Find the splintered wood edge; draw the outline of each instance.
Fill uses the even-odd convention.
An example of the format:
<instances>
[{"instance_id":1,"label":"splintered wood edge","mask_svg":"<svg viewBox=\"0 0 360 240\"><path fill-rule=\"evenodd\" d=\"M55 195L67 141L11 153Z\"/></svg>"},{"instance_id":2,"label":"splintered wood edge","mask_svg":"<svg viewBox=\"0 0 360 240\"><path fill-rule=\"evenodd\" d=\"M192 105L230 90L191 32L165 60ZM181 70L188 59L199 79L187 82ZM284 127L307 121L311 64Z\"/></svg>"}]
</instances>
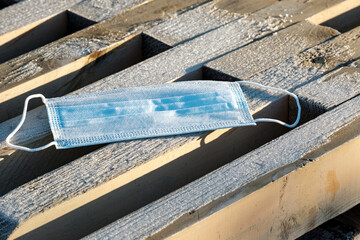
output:
<instances>
[{"instance_id":1,"label":"splintered wood edge","mask_svg":"<svg viewBox=\"0 0 360 240\"><path fill-rule=\"evenodd\" d=\"M336 5L326 9L306 19L308 21L314 24L320 24L325 22L333 18L349 11L355 8L360 6L360 1L358 0L347 0L345 1L340 3Z\"/></svg>"},{"instance_id":2,"label":"splintered wood edge","mask_svg":"<svg viewBox=\"0 0 360 240\"><path fill-rule=\"evenodd\" d=\"M235 238L244 239L293 239L300 236L332 218L346 211L360 202L360 176L358 172L360 168L360 135L300 168L294 171L239 200L226 206L219 206L216 212L171 236L167 239L175 240L180 239L218 239L219 235L223 239Z\"/></svg>"}]
</instances>

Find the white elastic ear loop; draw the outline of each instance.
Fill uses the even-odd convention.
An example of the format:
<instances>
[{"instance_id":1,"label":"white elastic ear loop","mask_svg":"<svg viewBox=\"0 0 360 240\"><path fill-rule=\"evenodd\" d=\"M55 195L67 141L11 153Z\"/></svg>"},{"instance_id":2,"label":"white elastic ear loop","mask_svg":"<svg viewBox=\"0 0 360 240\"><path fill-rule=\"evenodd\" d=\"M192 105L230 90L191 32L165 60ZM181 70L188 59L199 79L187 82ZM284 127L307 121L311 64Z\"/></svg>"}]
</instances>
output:
<instances>
[{"instance_id":1,"label":"white elastic ear loop","mask_svg":"<svg viewBox=\"0 0 360 240\"><path fill-rule=\"evenodd\" d=\"M18 125L9 135L6 139L5 141L8 146L13 148L26 151L31 152L39 151L47 148L53 145L56 145L56 142L54 141L47 144L43 146L36 148L29 148L17 145L10 143L10 139L16 134L23 124L25 120L27 112L28 104L29 100L33 99L34 98L38 98L38 97L42 99L43 103L45 103L45 97L41 94L35 94L27 97L24 104L24 108L22 117Z\"/></svg>"},{"instance_id":2,"label":"white elastic ear loop","mask_svg":"<svg viewBox=\"0 0 360 240\"><path fill-rule=\"evenodd\" d=\"M255 119L255 122L272 122L280 124L287 127L292 128L296 126L299 123L301 114L301 106L298 97L294 94L286 90L273 87L267 86L253 82L243 81L236 81L240 84L245 84L252 85L260 87L267 89L269 89L281 92L289 95L295 99L297 104L298 109L296 121L292 124L288 124L282 121L275 119L265 118L261 118Z\"/></svg>"}]
</instances>

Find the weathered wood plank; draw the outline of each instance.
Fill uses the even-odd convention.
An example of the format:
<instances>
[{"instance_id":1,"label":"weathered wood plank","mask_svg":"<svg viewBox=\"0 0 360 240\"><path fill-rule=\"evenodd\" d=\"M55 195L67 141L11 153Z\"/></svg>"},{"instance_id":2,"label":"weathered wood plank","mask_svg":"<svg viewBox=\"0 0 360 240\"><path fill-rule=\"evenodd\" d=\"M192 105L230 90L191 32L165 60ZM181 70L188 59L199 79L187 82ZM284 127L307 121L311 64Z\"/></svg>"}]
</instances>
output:
<instances>
[{"instance_id":1,"label":"weathered wood plank","mask_svg":"<svg viewBox=\"0 0 360 240\"><path fill-rule=\"evenodd\" d=\"M356 97L348 102L284 135L264 146L255 150L248 154L239 158L202 178L127 216L89 236L88 239L99 238L103 239L116 238L140 239L145 238L157 239L167 237L183 229L183 231L173 237L182 237L186 239L187 233L192 233L191 238L215 237L225 238L229 237L242 238L271 238L282 239L295 238L314 227L346 210L360 201L359 176L356 167L359 163L360 119L360 97ZM223 218L231 217L232 221L227 221Z\"/></svg>"},{"instance_id":2,"label":"weathered wood plank","mask_svg":"<svg viewBox=\"0 0 360 240\"><path fill-rule=\"evenodd\" d=\"M114 0L104 0L100 2L96 0L88 0L86 1L82 1L70 8L68 11L82 17L95 22L100 22L110 18L114 16L123 11L127 11L132 8L141 4L144 4L150 0L120 0L122 1Z\"/></svg>"},{"instance_id":3,"label":"weathered wood plank","mask_svg":"<svg viewBox=\"0 0 360 240\"><path fill-rule=\"evenodd\" d=\"M17 233L22 235L21 231L30 231L33 227L42 225L58 218L61 222L61 216L78 208L86 203L129 183L145 174L154 170L198 148L198 144L204 141L199 139L200 135L192 136L143 140L111 144L66 166L55 171L56 175L48 174L35 184L40 188L49 187L53 184L47 181L47 177L56 182L56 195L47 190L43 191L45 201L40 205L47 206L52 209L45 212L37 217L32 218L26 223L30 215L19 213L16 218L18 222L24 222L24 228ZM196 65L206 59L210 59L227 52L244 41L242 37L238 35L239 25L244 26L243 22L239 21L227 25L219 29L181 45L153 58L149 61L134 66L128 69L82 89L81 92L95 91L97 89L111 89L110 85L118 88L128 86L153 84L170 79L176 79L189 72L189 68L194 70L199 69ZM261 101L251 101L250 108L258 112L270 103L265 99ZM209 143L216 140L222 135L231 134L221 131L216 131L204 142ZM22 192L24 201L35 198L24 195L31 183L23 188L18 188L15 192ZM92 183L79 186L75 184L69 184L73 176L78 183L80 176L85 182ZM221 36L223 31L232 32L233 42L229 42L228 36ZM66 196L74 200L64 201L58 194L66 191ZM28 208L27 213L35 214L41 208ZM11 202L10 194L3 196L4 202ZM209 43L208 39L218 38L220 42ZM237 141L230 141L233 143L229 147L236 149ZM104 182L108 183L107 187L95 187ZM275 106L267 109L269 114L275 111ZM76 198L77 193L89 191L89 195L83 193ZM203 46L204 56L199 51L201 46ZM226 37L228 41L220 41L222 37ZM209 46L215 52L208 53ZM196 45L196 60L193 53ZM281 104L274 105L283 109ZM55 180L55 176L63 176L60 178ZM80 166L85 161L87 166ZM223 42L229 45L218 45ZM68 176L68 179L64 179L64 175ZM36 194L33 190L30 194ZM323 72L318 70L319 75ZM162 67L161 63L167 65ZM322 28L327 31L327 28Z\"/></svg>"},{"instance_id":4,"label":"weathered wood plank","mask_svg":"<svg viewBox=\"0 0 360 240\"><path fill-rule=\"evenodd\" d=\"M169 45L176 45L189 40L236 19L241 19L248 20L255 27L262 30L255 34L251 35L252 39L260 38L266 34L304 20L306 18L328 7L336 4L342 2L342 0L323 1L310 1L288 0L275 2L271 0L262 1L261 6L265 5L269 7L255 10L253 7L255 3L254 1L246 1L223 0L219 1L215 1L198 8L194 11L182 13L171 20L147 30L145 33ZM197 21L200 17L204 21ZM247 15L254 11L255 13Z\"/></svg>"}]
</instances>

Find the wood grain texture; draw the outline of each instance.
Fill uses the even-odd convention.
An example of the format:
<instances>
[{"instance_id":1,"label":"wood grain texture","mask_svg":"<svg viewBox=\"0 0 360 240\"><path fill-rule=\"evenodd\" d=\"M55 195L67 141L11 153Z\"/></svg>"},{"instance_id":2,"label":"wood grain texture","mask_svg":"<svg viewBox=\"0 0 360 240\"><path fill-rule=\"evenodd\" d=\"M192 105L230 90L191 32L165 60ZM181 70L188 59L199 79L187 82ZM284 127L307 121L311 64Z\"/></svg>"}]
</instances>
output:
<instances>
[{"instance_id":1,"label":"wood grain texture","mask_svg":"<svg viewBox=\"0 0 360 240\"><path fill-rule=\"evenodd\" d=\"M61 203L68 204L74 203L69 199L73 199L81 193L95 189L102 183L107 182L111 179L115 179L126 172L167 153L175 153L175 149L185 146L192 146L191 142L195 141L202 135L194 135L171 138L163 138L111 144L95 152L77 160L49 174L44 175L41 179L36 181L39 188L51 188L47 190L41 190L45 201L41 205L63 214L67 208L61 208L62 210L56 210L55 206ZM243 30L238 27L244 25L243 21L229 23L221 29L216 30L174 48L147 61L129 68L123 71L84 88L74 93L88 92L130 86L154 84L178 78L187 73L198 69L203 65L197 65L209 59L215 59L244 42L243 36L237 32ZM258 91L244 88L250 99L256 96L259 101L250 101L250 108L255 112L259 111L267 106L271 102L265 94L260 96ZM224 45L215 42L210 45L208 39L221 38L222 31L233 32L232 43L227 36L227 41L218 41ZM39 194L34 191L28 192L27 188L30 184L19 188L15 192L21 192L25 202L34 197L24 196L26 191L30 194ZM34 224L38 225L47 218L38 215L38 219L32 217L28 224L30 230ZM18 222L25 222L31 216L20 212L16 217ZM26 208L28 213L36 214L41 209L32 204L31 208ZM70 184L73 180L91 183L83 185L79 188L79 184ZM9 204L13 191L3 197ZM49 190L55 186L48 181L54 181L57 189ZM66 196L67 201L57 198L61 196ZM87 201L77 201L77 204L85 204ZM88 167L80 167L84 161ZM323 29L329 34L328 28L318 27ZM214 52L207 52L209 46ZM172 159L175 157L170 155L167 159ZM55 190L57 194L50 193ZM279 99L279 96L271 100ZM49 216L61 216L55 214ZM179 152L184 154L184 150ZM68 178L64 179L65 174ZM199 54L201 49L203 53ZM196 54L192 53L196 50ZM54 177L61 176L61 178Z\"/></svg>"},{"instance_id":2,"label":"wood grain texture","mask_svg":"<svg viewBox=\"0 0 360 240\"><path fill-rule=\"evenodd\" d=\"M239 200L254 196L256 190L282 177L295 169L299 169L305 164L309 163L308 159L317 159L327 152L355 137L359 138L360 110L360 97L356 97L331 111L295 129L260 148L255 150L248 154L237 159L202 178L172 193L161 199L142 208L89 236L88 239L100 238L104 239L119 238L135 238L139 239L146 238L157 239L166 237L208 216ZM292 234L299 228L312 228L329 218L334 216L354 205L360 200L358 192L348 192L349 200L346 205L338 204L334 205L328 204L319 216L323 217L299 226L291 223L291 216L288 215L290 224L282 232L275 228L277 238L295 237L300 235ZM255 227L244 229L244 233L255 231L260 228ZM353 182L350 189L357 189L358 184ZM349 159L351 165L352 161L359 162L355 159Z\"/></svg>"},{"instance_id":3,"label":"wood grain texture","mask_svg":"<svg viewBox=\"0 0 360 240\"><path fill-rule=\"evenodd\" d=\"M120 1L116 0L105 0L101 1L95 0L89 0L85 1L82 1L70 8L69 11L75 14L94 22L100 22L104 20L108 19L118 14L123 11L127 11L132 8L145 3L149 2L149 0L124 0Z\"/></svg>"},{"instance_id":4,"label":"wood grain texture","mask_svg":"<svg viewBox=\"0 0 360 240\"><path fill-rule=\"evenodd\" d=\"M160 25L154 27L146 31L146 34L150 35L170 45L175 45L192 39L236 19L244 19L250 22L255 26L261 29L258 33L251 36L253 39L260 38L266 34L272 32L301 21L310 16L326 8L342 1L343 0L336 0L328 1L324 0L318 1L300 1L296 0L274 1L262 1L267 7L261 9L262 4L258 4L256 9L254 9L254 1L247 1L219 0L200 7L193 11L180 14ZM197 21L200 17L203 21Z\"/></svg>"}]
</instances>

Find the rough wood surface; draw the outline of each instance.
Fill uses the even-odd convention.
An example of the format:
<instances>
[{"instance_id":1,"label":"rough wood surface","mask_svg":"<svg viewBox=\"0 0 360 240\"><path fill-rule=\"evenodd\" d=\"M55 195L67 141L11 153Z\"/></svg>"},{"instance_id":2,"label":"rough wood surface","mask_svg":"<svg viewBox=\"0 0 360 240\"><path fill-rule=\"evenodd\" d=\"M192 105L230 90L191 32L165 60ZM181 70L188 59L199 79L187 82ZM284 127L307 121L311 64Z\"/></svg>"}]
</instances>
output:
<instances>
[{"instance_id":1,"label":"rough wood surface","mask_svg":"<svg viewBox=\"0 0 360 240\"><path fill-rule=\"evenodd\" d=\"M261 4L254 10L254 1L244 1L222 0L213 2L198 8L195 11L187 12L180 14L160 25L154 27L146 31L146 34L150 35L170 45L175 45L183 42L189 40L236 19L242 19L247 22L262 30L257 33L249 33L253 39L260 38L266 34L272 32L301 21L310 16L328 7L341 2L341 0L323 1L310 1L288 0L275 2L270 0L266 1L261 1L268 7L264 8L260 8ZM200 17L204 21L197 21ZM254 11L254 14L249 14Z\"/></svg>"},{"instance_id":2,"label":"rough wood surface","mask_svg":"<svg viewBox=\"0 0 360 240\"><path fill-rule=\"evenodd\" d=\"M85 0L87 1L82 1L70 8L69 11L75 14L92 21L96 22L100 22L107 19L112 17L123 11L127 11L132 8L140 4L144 4L150 0L121 0L123 1L115 0L105 0L101 1L95 0Z\"/></svg>"},{"instance_id":3,"label":"rough wood surface","mask_svg":"<svg viewBox=\"0 0 360 240\"><path fill-rule=\"evenodd\" d=\"M148 205L89 236L89 239L99 238L103 239L120 238L139 239L149 237L156 239L168 236L182 228L219 210L242 198L260 187L272 182L292 170L291 165L297 165L296 169L308 163L310 159L316 159L333 148L359 135L360 113L360 97L356 97L331 111L322 115L315 120L309 122L295 129L264 146L255 150L248 154L237 159L202 178L178 190L155 202ZM324 209L331 216L347 209L340 204L334 209ZM280 232L277 238L296 237L293 233L290 225L285 232ZM354 192L348 200L354 204L360 199L359 194ZM316 226L319 222L313 222L312 227ZM247 229L251 232L255 229ZM350 159L357 162L358 160ZM287 165L288 169L284 170Z\"/></svg>"}]
</instances>

